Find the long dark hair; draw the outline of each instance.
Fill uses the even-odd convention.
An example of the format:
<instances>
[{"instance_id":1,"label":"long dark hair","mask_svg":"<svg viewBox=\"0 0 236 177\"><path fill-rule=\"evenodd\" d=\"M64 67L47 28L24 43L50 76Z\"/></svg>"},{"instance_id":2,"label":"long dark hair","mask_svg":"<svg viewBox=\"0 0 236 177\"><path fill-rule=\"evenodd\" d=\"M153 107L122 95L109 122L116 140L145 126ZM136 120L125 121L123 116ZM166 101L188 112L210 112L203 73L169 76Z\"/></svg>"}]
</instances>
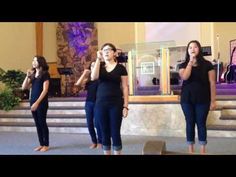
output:
<instances>
[{"instance_id":1,"label":"long dark hair","mask_svg":"<svg viewBox=\"0 0 236 177\"><path fill-rule=\"evenodd\" d=\"M193 41L190 41L187 45L185 57L185 62L188 63L190 59L190 56L188 52L189 45L192 43L194 43L198 46L199 50L199 52L197 56L196 55L197 60L197 64L200 65L201 65L201 64L204 59L202 49L200 42L196 40L191 40Z\"/></svg>"},{"instance_id":2,"label":"long dark hair","mask_svg":"<svg viewBox=\"0 0 236 177\"><path fill-rule=\"evenodd\" d=\"M49 69L49 67L47 63L45 58L42 56L37 55L33 57L38 59L37 60L37 61L39 65L40 70L39 72L39 76L37 77L41 78L43 74L47 73ZM32 68L33 72L32 79L36 78L35 77L36 72L36 68Z\"/></svg>"}]
</instances>

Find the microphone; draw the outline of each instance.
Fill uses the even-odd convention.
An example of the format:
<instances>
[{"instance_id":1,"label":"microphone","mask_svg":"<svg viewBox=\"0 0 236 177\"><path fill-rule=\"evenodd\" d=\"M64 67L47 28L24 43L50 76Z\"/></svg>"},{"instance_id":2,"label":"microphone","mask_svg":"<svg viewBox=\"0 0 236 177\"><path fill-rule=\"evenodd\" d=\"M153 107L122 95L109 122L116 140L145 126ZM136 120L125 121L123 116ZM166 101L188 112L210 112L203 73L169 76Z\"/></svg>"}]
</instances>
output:
<instances>
[{"instance_id":1,"label":"microphone","mask_svg":"<svg viewBox=\"0 0 236 177\"><path fill-rule=\"evenodd\" d=\"M232 53L236 50L236 47L234 47Z\"/></svg>"}]
</instances>

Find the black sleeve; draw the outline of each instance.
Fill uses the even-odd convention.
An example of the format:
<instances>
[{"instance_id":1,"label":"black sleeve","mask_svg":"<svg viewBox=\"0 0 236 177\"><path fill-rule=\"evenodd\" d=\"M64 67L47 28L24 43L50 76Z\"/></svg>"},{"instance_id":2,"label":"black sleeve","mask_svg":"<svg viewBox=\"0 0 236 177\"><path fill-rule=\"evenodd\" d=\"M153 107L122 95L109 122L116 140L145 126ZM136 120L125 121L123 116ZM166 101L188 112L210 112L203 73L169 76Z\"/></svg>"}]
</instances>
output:
<instances>
[{"instance_id":1,"label":"black sleeve","mask_svg":"<svg viewBox=\"0 0 236 177\"><path fill-rule=\"evenodd\" d=\"M214 70L213 64L212 63L208 61L207 64L207 71Z\"/></svg>"},{"instance_id":2,"label":"black sleeve","mask_svg":"<svg viewBox=\"0 0 236 177\"><path fill-rule=\"evenodd\" d=\"M126 68L124 66L120 64L121 77L122 76L127 76L128 74Z\"/></svg>"},{"instance_id":3,"label":"black sleeve","mask_svg":"<svg viewBox=\"0 0 236 177\"><path fill-rule=\"evenodd\" d=\"M42 78L43 82L49 80L50 80L50 74L47 72L43 74Z\"/></svg>"}]
</instances>

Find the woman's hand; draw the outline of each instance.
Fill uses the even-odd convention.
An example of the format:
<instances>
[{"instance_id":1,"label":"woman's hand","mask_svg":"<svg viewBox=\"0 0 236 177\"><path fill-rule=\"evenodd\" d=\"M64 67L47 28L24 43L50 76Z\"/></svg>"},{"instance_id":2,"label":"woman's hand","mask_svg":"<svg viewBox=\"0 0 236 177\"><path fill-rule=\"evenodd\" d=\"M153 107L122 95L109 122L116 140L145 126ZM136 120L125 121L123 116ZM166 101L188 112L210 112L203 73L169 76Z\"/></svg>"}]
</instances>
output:
<instances>
[{"instance_id":1,"label":"woman's hand","mask_svg":"<svg viewBox=\"0 0 236 177\"><path fill-rule=\"evenodd\" d=\"M92 72L88 69L85 69L84 72L86 76L90 74Z\"/></svg>"},{"instance_id":2,"label":"woman's hand","mask_svg":"<svg viewBox=\"0 0 236 177\"><path fill-rule=\"evenodd\" d=\"M192 66L196 64L196 58L194 54L191 54L190 57L189 64Z\"/></svg>"},{"instance_id":3,"label":"woman's hand","mask_svg":"<svg viewBox=\"0 0 236 177\"><path fill-rule=\"evenodd\" d=\"M128 109L124 107L123 110L123 118L126 118L128 115Z\"/></svg>"},{"instance_id":4,"label":"woman's hand","mask_svg":"<svg viewBox=\"0 0 236 177\"><path fill-rule=\"evenodd\" d=\"M36 111L38 107L39 104L36 102L31 106L31 111Z\"/></svg>"},{"instance_id":5,"label":"woman's hand","mask_svg":"<svg viewBox=\"0 0 236 177\"><path fill-rule=\"evenodd\" d=\"M217 101L211 101L210 108L210 110L212 110L216 109L216 105L217 107L216 102Z\"/></svg>"},{"instance_id":6,"label":"woman's hand","mask_svg":"<svg viewBox=\"0 0 236 177\"><path fill-rule=\"evenodd\" d=\"M101 60L100 61L102 60L103 56L102 55L102 51L100 50L98 51L97 52L97 58Z\"/></svg>"},{"instance_id":7,"label":"woman's hand","mask_svg":"<svg viewBox=\"0 0 236 177\"><path fill-rule=\"evenodd\" d=\"M34 73L33 72L31 69L28 69L27 72L27 77L32 77L30 76Z\"/></svg>"}]
</instances>

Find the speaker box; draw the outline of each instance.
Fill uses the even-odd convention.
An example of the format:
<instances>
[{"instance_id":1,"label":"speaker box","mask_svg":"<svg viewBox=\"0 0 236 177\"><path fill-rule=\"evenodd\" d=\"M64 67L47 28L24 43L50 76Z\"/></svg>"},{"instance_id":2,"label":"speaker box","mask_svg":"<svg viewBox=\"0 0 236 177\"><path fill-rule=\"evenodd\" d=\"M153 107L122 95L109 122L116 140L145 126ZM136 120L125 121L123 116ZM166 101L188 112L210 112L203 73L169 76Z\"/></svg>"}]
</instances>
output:
<instances>
[{"instance_id":1,"label":"speaker box","mask_svg":"<svg viewBox=\"0 0 236 177\"><path fill-rule=\"evenodd\" d=\"M143 149L142 154L145 155L163 155L165 153L166 149L166 145L165 141L147 141L144 146Z\"/></svg>"}]
</instances>

